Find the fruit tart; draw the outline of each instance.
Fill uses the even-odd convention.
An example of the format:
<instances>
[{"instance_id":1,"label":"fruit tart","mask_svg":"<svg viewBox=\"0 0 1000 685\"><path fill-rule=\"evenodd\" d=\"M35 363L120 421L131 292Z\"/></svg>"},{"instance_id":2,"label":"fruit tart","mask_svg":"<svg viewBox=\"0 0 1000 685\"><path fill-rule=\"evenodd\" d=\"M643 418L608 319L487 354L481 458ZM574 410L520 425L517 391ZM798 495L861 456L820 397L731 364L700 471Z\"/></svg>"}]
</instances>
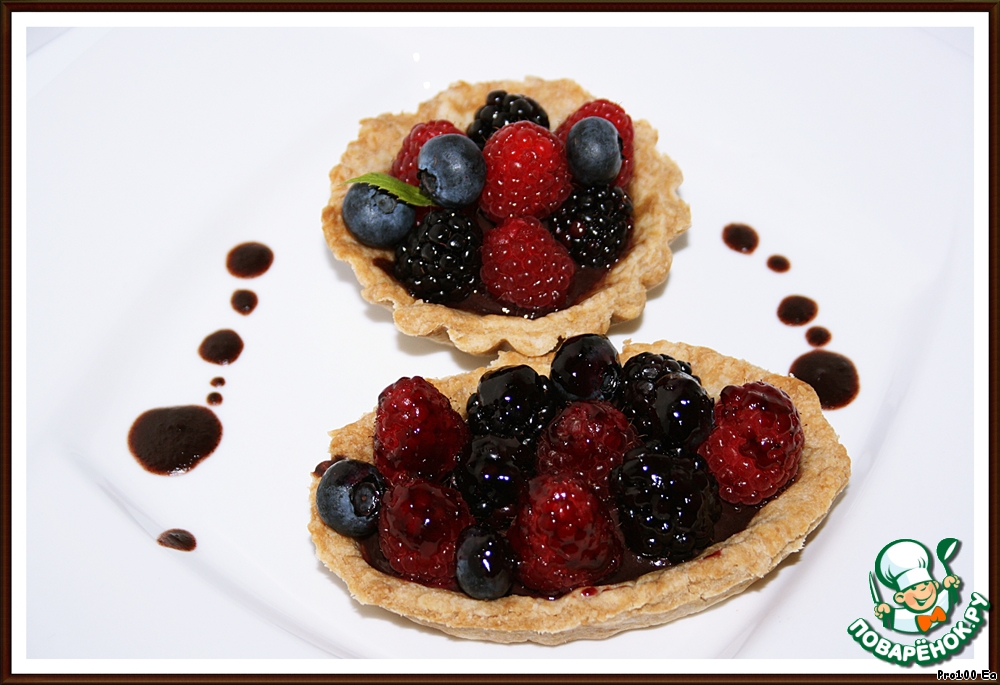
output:
<instances>
[{"instance_id":1,"label":"fruit tart","mask_svg":"<svg viewBox=\"0 0 1000 685\"><path fill-rule=\"evenodd\" d=\"M690 208L676 195L683 176L673 160L656 150L657 133L647 121L633 120L619 104L593 97L573 81L529 78L522 82L457 83L421 105L415 113L386 114L362 121L359 133L330 173L331 195L322 215L324 235L335 257L351 265L367 301L392 308L395 326L404 333L449 342L467 353L485 354L508 348L533 357L552 351L561 339L581 333L605 333L612 323L636 319L645 307L647 290L665 281L672 261L670 242L690 227Z\"/></svg>"},{"instance_id":2,"label":"fruit tart","mask_svg":"<svg viewBox=\"0 0 1000 685\"><path fill-rule=\"evenodd\" d=\"M310 531L320 560L346 583L353 597L455 636L506 643L529 641L553 645L579 639L601 639L629 629L658 625L704 609L743 590L801 548L848 482L851 463L809 385L703 348L663 342L647 345L626 343L620 354L602 334L584 334L567 339L552 353L537 358L504 351L490 367L431 382L418 376L399 379L380 394L376 410L350 425L331 432L330 457L312 472Z\"/></svg>"}]
</instances>

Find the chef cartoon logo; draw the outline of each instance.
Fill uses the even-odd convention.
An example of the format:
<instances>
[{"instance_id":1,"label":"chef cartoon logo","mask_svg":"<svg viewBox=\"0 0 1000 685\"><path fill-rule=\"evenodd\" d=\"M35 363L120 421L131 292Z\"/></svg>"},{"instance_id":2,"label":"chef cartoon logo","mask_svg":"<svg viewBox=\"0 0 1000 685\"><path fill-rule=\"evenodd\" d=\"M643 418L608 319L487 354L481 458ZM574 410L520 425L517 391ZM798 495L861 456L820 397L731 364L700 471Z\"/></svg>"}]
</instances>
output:
<instances>
[{"instance_id":1,"label":"chef cartoon logo","mask_svg":"<svg viewBox=\"0 0 1000 685\"><path fill-rule=\"evenodd\" d=\"M914 644L898 644L877 633L864 619L858 619L847 629L854 639L866 649L882 659L902 664L927 664L939 662L959 651L974 636L985 621L990 604L985 597L973 591L965 612L959 610L961 579L952 572L948 564L957 553L961 543L952 537L938 542L935 556L942 566L937 578L933 570L933 558L928 548L916 539L898 539L884 546L875 559L874 572L869 574L869 588L875 616L887 630L917 636Z\"/></svg>"},{"instance_id":2,"label":"chef cartoon logo","mask_svg":"<svg viewBox=\"0 0 1000 685\"><path fill-rule=\"evenodd\" d=\"M945 623L949 613L958 600L958 588L961 582L959 578L951 573L946 563L957 550L959 542L953 539L944 539L938 547L939 557L946 574L941 583L930 574L931 558L928 549L918 541L905 539L895 541L884 547L876 558L874 574L868 575L876 619L881 619L885 627L898 632L924 634ZM892 599L896 606L883 601L875 577L881 584L893 590Z\"/></svg>"}]
</instances>

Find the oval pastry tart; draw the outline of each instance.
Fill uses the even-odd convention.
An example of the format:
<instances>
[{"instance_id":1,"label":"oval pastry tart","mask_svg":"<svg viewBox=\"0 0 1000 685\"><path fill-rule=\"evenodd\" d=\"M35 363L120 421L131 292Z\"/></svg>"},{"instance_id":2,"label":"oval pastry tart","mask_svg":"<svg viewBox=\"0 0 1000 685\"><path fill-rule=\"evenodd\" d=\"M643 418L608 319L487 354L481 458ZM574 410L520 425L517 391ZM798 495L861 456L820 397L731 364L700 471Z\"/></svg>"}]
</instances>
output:
<instances>
[{"instance_id":1,"label":"oval pastry tart","mask_svg":"<svg viewBox=\"0 0 1000 685\"><path fill-rule=\"evenodd\" d=\"M809 385L704 348L665 342L624 345L620 354L602 334L584 334L568 339L553 352L536 358L505 351L490 367L442 379L402 378L380 393L376 410L352 424L331 432L330 457L312 473L310 531L319 559L345 582L354 598L458 637L507 643L528 641L556 646L572 640L604 638L626 630L662 624L705 609L746 589L803 546L848 482L851 462Z\"/></svg>"},{"instance_id":2,"label":"oval pastry tart","mask_svg":"<svg viewBox=\"0 0 1000 685\"><path fill-rule=\"evenodd\" d=\"M637 318L645 306L647 290L666 280L672 258L670 243L690 226L690 210L676 192L683 178L677 164L656 149L657 133L647 121L633 120L621 105L592 96L573 81L532 79L471 84L459 82L420 105L415 113L387 114L361 121L359 134L330 173L331 196L322 214L324 236L335 257L351 265L366 301L392 308L395 325L405 334L436 339L477 355L508 349L535 356L549 352L565 337L588 332L606 333L611 324Z\"/></svg>"}]
</instances>

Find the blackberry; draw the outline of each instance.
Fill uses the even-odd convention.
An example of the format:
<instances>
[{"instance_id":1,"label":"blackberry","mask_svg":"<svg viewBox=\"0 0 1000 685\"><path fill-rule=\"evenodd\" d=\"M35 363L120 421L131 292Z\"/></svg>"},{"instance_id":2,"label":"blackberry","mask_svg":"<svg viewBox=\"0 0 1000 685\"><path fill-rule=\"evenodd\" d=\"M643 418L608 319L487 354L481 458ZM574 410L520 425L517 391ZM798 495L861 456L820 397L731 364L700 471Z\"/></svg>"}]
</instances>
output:
<instances>
[{"instance_id":1,"label":"blackberry","mask_svg":"<svg viewBox=\"0 0 1000 685\"><path fill-rule=\"evenodd\" d=\"M502 438L491 435L476 439L472 443L470 455L459 464L452 473L453 487L461 493L476 520L493 524L500 530L508 525L516 512L515 508L524 483L518 463L520 445L515 438Z\"/></svg>"},{"instance_id":2,"label":"blackberry","mask_svg":"<svg viewBox=\"0 0 1000 685\"><path fill-rule=\"evenodd\" d=\"M429 212L420 224L405 237L396 247L395 276L413 296L434 303L456 302L469 296L479 283L481 264L480 248L482 244L482 231L473 219L459 211L444 209Z\"/></svg>"},{"instance_id":3,"label":"blackberry","mask_svg":"<svg viewBox=\"0 0 1000 685\"><path fill-rule=\"evenodd\" d=\"M639 556L668 559L673 564L690 559L713 542L714 526L722 514L716 481L706 469L697 467L692 455L682 451L672 455L657 453L650 449L640 448L629 453L630 458L611 472L610 486L618 508L620 526L629 548Z\"/></svg>"},{"instance_id":4,"label":"blackberry","mask_svg":"<svg viewBox=\"0 0 1000 685\"><path fill-rule=\"evenodd\" d=\"M622 370L617 351L606 336L595 334L583 334L566 339L556 352L551 365L550 377L555 388L567 401L588 400L597 400L612 401L618 390L622 375Z\"/></svg>"},{"instance_id":5,"label":"blackberry","mask_svg":"<svg viewBox=\"0 0 1000 685\"><path fill-rule=\"evenodd\" d=\"M492 134L508 123L525 120L530 121L548 130L549 124L548 115L534 99L521 94L510 94L503 90L495 90L488 93L485 104L478 109L474 119L467 129L467 135L482 149Z\"/></svg>"},{"instance_id":6,"label":"blackberry","mask_svg":"<svg viewBox=\"0 0 1000 685\"><path fill-rule=\"evenodd\" d=\"M595 185L587 187L576 187L567 199L550 218L552 230L557 239L565 245L573 258L579 265L600 268L607 268L614 264L625 248L633 223L633 206L630 199L620 187L606 185Z\"/></svg>"},{"instance_id":7,"label":"blackberry","mask_svg":"<svg viewBox=\"0 0 1000 685\"><path fill-rule=\"evenodd\" d=\"M558 410L549 378L539 374L528 365L518 365L494 370L483 375L479 382L477 392L470 397L467 404L468 424L474 436L494 435L500 437L516 439L527 453L533 452L537 437Z\"/></svg>"},{"instance_id":8,"label":"blackberry","mask_svg":"<svg viewBox=\"0 0 1000 685\"><path fill-rule=\"evenodd\" d=\"M614 403L630 420L644 440L652 440L658 438L653 419L654 415L653 404L656 380L665 373L676 372L690 373L691 367L687 362L679 361L668 355L643 352L631 358L623 365L622 378L619 391Z\"/></svg>"}]
</instances>

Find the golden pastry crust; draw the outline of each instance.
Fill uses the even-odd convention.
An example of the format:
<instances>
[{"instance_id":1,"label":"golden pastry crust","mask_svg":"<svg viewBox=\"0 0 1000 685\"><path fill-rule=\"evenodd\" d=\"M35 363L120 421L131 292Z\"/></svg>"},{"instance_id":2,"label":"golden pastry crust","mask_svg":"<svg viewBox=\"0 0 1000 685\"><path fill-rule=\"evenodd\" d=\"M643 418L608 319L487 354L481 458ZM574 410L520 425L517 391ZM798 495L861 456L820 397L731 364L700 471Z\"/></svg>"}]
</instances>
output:
<instances>
[{"instance_id":1,"label":"golden pastry crust","mask_svg":"<svg viewBox=\"0 0 1000 685\"><path fill-rule=\"evenodd\" d=\"M330 173L331 197L322 214L324 235L335 257L350 264L362 287L363 299L392 309L396 327L405 334L449 342L465 352L482 355L508 348L533 357L553 350L561 340L582 333L606 333L611 324L638 318L646 303L646 291L665 281L673 258L669 243L690 226L690 208L675 194L683 176L673 160L656 151L657 133L647 121L634 121L634 174L628 190L634 205L634 228L630 249L603 279L599 290L570 308L532 320L510 316L477 314L415 299L408 291L374 262L379 259L392 259L392 250L369 248L354 240L342 220L341 205L348 188L343 182L369 172L379 171L387 173L404 137L416 123L446 118L464 131L491 90L502 89L536 98L548 113L552 130L583 104L595 98L570 79L548 81L531 77L522 82L501 81L473 84L459 82L418 107L417 113L387 114L362 121L359 134Z\"/></svg>"},{"instance_id":2,"label":"golden pastry crust","mask_svg":"<svg viewBox=\"0 0 1000 685\"><path fill-rule=\"evenodd\" d=\"M363 604L373 604L454 636L506 643L527 641L555 645L578 639L602 639L625 630L662 624L704 609L742 591L775 568L788 555L801 549L808 534L821 522L850 477L850 459L824 415L813 388L793 378L775 375L741 360L721 355L709 349L661 341L653 344L625 344L621 354L622 362L646 350L689 361L708 392L716 399L724 386L763 380L788 392L799 413L806 438L796 482L756 514L746 529L709 548L693 560L650 573L632 581L598 587L598 592L587 597L578 589L554 601L513 595L492 601L476 601L460 593L426 587L383 574L365 563L355 542L334 532L320 520L314 503L319 477L312 477L310 530L320 560L346 582L353 597ZM374 412L331 434L330 454L372 461ZM465 401L474 391L485 368L433 382L451 401L456 410L465 415ZM529 358L507 351L490 368L525 363L546 374L552 357Z\"/></svg>"}]
</instances>

